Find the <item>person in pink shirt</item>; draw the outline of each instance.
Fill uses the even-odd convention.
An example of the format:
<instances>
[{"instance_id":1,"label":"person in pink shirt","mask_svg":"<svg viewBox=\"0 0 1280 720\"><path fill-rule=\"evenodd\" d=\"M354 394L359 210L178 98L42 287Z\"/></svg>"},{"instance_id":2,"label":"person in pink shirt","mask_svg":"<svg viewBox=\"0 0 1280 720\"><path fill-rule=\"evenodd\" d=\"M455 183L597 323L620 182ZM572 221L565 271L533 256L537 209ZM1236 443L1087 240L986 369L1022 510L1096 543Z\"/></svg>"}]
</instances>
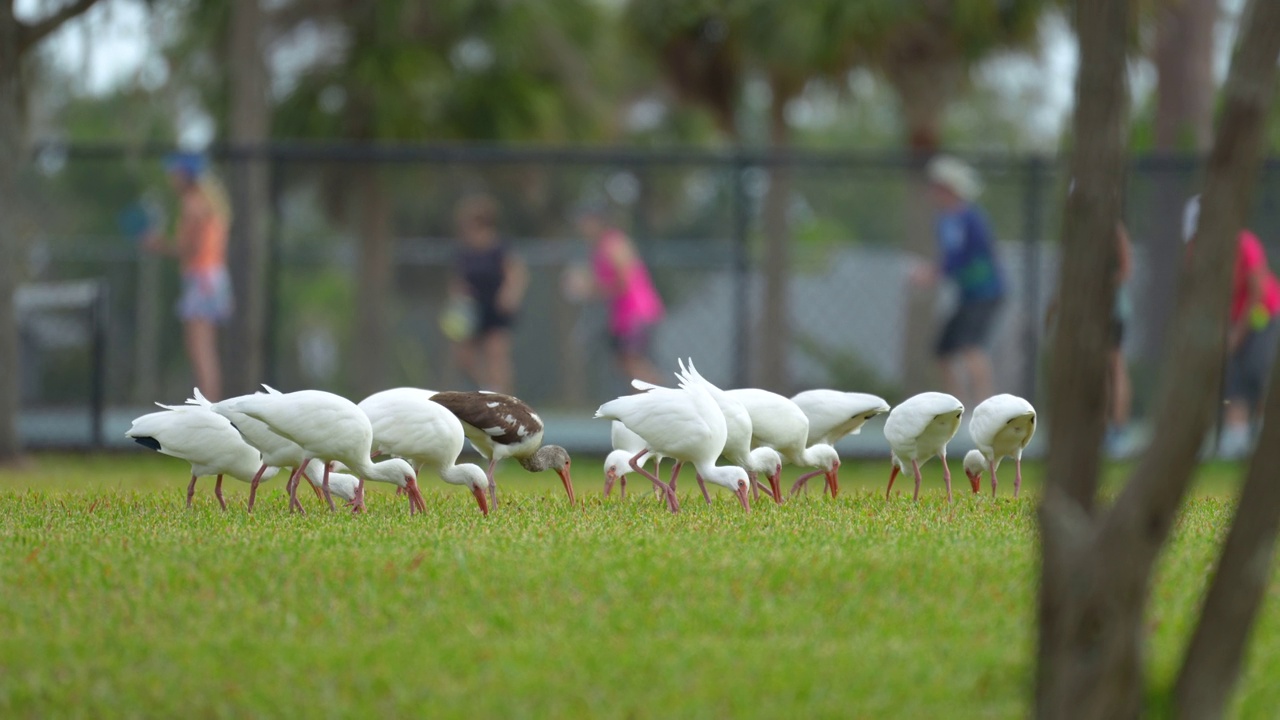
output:
<instances>
[{"instance_id":1,"label":"person in pink shirt","mask_svg":"<svg viewBox=\"0 0 1280 720\"><path fill-rule=\"evenodd\" d=\"M1280 282L1270 270L1264 247L1256 235L1244 228L1238 236L1238 248L1233 280L1227 342L1228 354L1224 391L1226 405L1220 451L1225 458L1236 459L1248 454L1251 443L1251 422L1259 412L1268 374L1275 356L1280 327L1277 317L1280 312ZM1188 243L1194 238L1198 221L1199 195L1188 202L1184 216L1184 238Z\"/></svg>"},{"instance_id":2,"label":"person in pink shirt","mask_svg":"<svg viewBox=\"0 0 1280 720\"><path fill-rule=\"evenodd\" d=\"M604 205L589 204L581 207L576 214L577 228L591 249L591 279L579 278L570 294L582 297L593 296L605 299L609 305L608 329L617 364L624 375L654 383L661 383L661 377L647 355L654 330L664 314L664 306L647 269L631 240L609 221Z\"/></svg>"}]
</instances>

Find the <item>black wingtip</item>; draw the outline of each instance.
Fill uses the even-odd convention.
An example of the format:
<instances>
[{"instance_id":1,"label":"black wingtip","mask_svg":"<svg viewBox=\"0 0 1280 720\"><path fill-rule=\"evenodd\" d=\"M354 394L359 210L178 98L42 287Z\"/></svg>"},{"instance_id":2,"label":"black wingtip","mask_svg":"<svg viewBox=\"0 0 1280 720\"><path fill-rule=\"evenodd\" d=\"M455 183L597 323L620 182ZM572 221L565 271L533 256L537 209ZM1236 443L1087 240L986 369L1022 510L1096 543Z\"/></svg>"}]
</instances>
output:
<instances>
[{"instance_id":1,"label":"black wingtip","mask_svg":"<svg viewBox=\"0 0 1280 720\"><path fill-rule=\"evenodd\" d=\"M153 437L147 436L133 438L137 443L152 450L157 451L161 451L161 443Z\"/></svg>"}]
</instances>

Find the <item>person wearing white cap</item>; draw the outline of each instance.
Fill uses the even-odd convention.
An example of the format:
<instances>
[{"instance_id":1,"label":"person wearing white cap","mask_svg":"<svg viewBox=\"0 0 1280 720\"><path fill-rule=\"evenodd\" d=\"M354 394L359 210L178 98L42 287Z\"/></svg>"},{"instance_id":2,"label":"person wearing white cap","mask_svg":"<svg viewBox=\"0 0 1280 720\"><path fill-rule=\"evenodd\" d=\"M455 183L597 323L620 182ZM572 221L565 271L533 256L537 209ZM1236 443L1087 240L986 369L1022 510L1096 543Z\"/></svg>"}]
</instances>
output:
<instances>
[{"instance_id":1,"label":"person wearing white cap","mask_svg":"<svg viewBox=\"0 0 1280 720\"><path fill-rule=\"evenodd\" d=\"M941 155L932 159L925 170L938 211L936 233L941 258L938 266L917 268L912 277L919 284L932 284L942 274L955 281L959 291L959 300L955 311L942 328L936 350L947 392L973 404L993 394L992 368L985 346L992 326L1005 294L1005 285L995 252L995 238L986 216L974 202L982 189L975 170L956 158ZM968 377L968 393L963 393L954 365L959 358Z\"/></svg>"},{"instance_id":2,"label":"person wearing white cap","mask_svg":"<svg viewBox=\"0 0 1280 720\"><path fill-rule=\"evenodd\" d=\"M1256 235L1247 229L1242 229L1238 236L1238 248L1233 279L1227 344L1228 356L1223 394L1226 406L1219 454L1228 459L1238 459L1248 454L1251 443L1251 422L1260 409L1268 372L1276 351L1280 328L1277 316L1280 312L1280 282L1270 270L1264 247ZM1198 195L1192 197L1185 206L1183 233L1185 242L1192 244L1197 232L1200 199Z\"/></svg>"}]
</instances>

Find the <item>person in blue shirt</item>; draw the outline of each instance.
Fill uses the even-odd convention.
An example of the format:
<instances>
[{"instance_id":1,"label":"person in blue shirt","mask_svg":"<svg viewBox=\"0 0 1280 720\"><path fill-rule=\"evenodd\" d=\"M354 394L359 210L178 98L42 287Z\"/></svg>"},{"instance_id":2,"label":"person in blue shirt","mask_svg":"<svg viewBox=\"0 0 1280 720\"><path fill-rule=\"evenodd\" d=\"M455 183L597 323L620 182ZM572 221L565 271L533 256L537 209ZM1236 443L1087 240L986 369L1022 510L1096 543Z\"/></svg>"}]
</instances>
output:
<instances>
[{"instance_id":1,"label":"person in blue shirt","mask_svg":"<svg viewBox=\"0 0 1280 720\"><path fill-rule=\"evenodd\" d=\"M986 216L974 202L981 189L976 173L967 164L948 156L937 156L926 167L933 200L938 210L936 229L939 257L938 265L917 271L917 282L931 285L941 274L955 283L958 290L958 301L954 312L944 325L938 338L936 350L945 389L968 405L982 401L993 394L992 365L985 346L1006 292L1005 283L996 254L994 236ZM958 369L967 376L967 383L962 383Z\"/></svg>"}]
</instances>

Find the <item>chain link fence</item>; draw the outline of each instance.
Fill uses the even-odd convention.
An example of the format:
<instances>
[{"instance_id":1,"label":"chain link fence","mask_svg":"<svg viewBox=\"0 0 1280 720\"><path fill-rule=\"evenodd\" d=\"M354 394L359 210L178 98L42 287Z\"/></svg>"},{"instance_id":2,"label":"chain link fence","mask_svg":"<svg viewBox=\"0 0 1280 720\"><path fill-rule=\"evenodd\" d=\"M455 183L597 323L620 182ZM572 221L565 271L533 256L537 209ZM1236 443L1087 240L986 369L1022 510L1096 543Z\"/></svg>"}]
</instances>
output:
<instances>
[{"instance_id":1,"label":"chain link fence","mask_svg":"<svg viewBox=\"0 0 1280 720\"><path fill-rule=\"evenodd\" d=\"M918 183L920 164L899 154L710 152L704 151L284 144L211 151L215 172L228 183L252 167L266 175L260 222L264 267L262 370L241 375L288 389L317 386L356 398L370 375L378 386L466 387L437 321L444 306L455 253L454 206L463 195L484 191L499 202L501 233L530 269L531 284L514 329L515 392L548 413L583 414L627 388L610 359L603 306L571 302L560 289L564 268L587 261L587 249L571 223L572 208L585 197L605 198L639 249L668 308L651 353L664 370L679 356L694 356L702 373L726 385L751 384L762 341L765 223L771 184L786 182L782 205L791 253L786 276L791 332L783 391L822 386L876 392L895 402L905 394L908 272L914 257L906 238L929 208ZM49 145L38 150L30 174L32 230L27 243L27 279L35 283L92 278L109 288L105 351L95 358L87 341L82 360L53 364L39 347L28 348L24 371L25 414L87 410L93 391L84 363L101 362L106 408L126 415L153 400L180 401L192 384L173 307L179 288L177 268L138 249L138 214L173 220L176 204L161 167L166 148ZM984 178L980 203L992 221L1010 291L991 342L998 389L1041 398L1045 310L1055 289L1061 205L1068 180L1059 164L1044 157L968 157ZM1125 219L1135 246L1134 311L1124 343L1137 389L1135 411L1145 413L1160 358L1160 324L1171 306L1182 203L1193 190L1201 165L1191 158L1139 158L1126 181ZM1253 228L1273 252L1280 246L1280 165L1269 163L1254 207ZM376 306L387 341L370 348L359 311L371 294L384 299ZM244 232L232 237L232 272L242 315L245 308ZM224 333L222 349L229 377L246 350L235 333ZM391 274L369 287L382 251ZM952 300L945 291L939 297L933 333Z\"/></svg>"}]
</instances>

